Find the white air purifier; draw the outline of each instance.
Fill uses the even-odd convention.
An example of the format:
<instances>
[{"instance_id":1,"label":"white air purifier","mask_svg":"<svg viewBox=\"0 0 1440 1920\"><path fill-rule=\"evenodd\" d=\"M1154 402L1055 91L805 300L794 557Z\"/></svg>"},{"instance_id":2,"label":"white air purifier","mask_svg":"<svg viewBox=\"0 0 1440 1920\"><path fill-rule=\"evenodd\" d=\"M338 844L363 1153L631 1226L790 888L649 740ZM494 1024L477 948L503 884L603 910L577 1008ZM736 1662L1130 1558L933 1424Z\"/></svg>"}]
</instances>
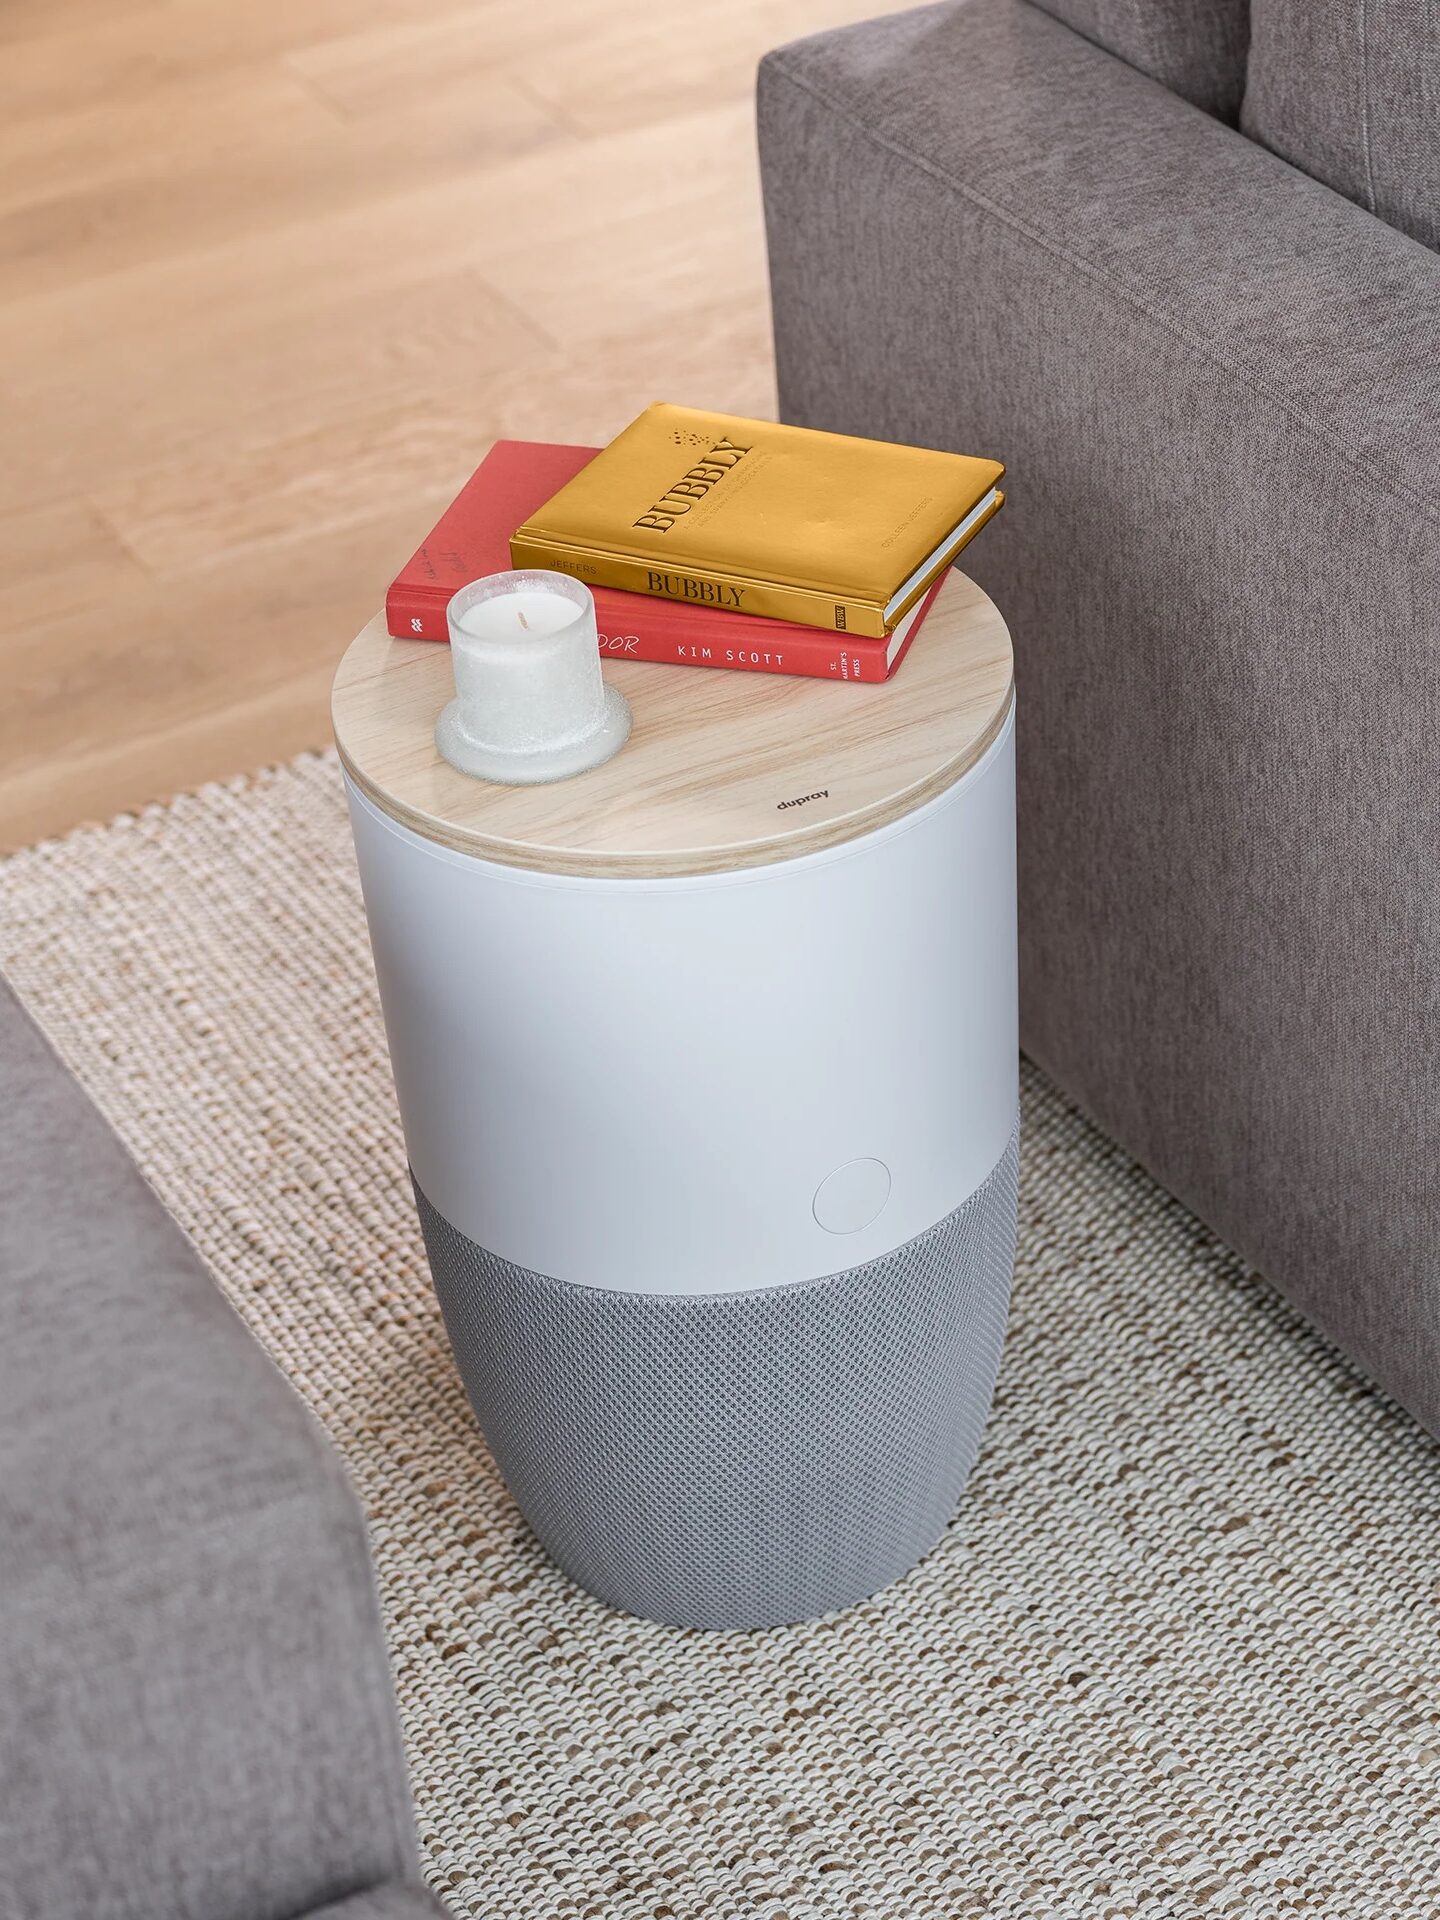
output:
<instances>
[{"instance_id":1,"label":"white air purifier","mask_svg":"<svg viewBox=\"0 0 1440 1920\"><path fill-rule=\"evenodd\" d=\"M434 729L454 690L448 648L388 638L379 620L353 643L336 678L334 716L407 1150L434 1281L466 1390L504 1478L532 1529L565 1573L612 1606L682 1627L755 1628L816 1616L864 1598L903 1574L943 1536L978 1451L1000 1359L1015 1242L1018 1119L1012 662L1004 621L973 582L952 573L894 678L883 686L627 663L606 670L634 720L604 764L550 784L500 785L457 772L434 747Z\"/></svg>"}]
</instances>

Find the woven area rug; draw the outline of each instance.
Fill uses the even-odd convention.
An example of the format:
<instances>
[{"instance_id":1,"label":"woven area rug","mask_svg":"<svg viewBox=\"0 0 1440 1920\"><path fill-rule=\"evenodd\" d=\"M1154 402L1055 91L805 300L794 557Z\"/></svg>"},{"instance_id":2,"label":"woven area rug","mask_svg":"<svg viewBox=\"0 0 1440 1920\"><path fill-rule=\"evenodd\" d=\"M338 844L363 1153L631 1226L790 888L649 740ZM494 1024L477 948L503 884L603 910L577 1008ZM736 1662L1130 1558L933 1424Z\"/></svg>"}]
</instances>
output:
<instances>
[{"instance_id":1,"label":"woven area rug","mask_svg":"<svg viewBox=\"0 0 1440 1920\"><path fill-rule=\"evenodd\" d=\"M227 1294L323 1421L346 1459L370 1519L429 1877L457 1914L507 1920L914 1920L1313 1915L1408 1920L1440 1909L1440 1453L1035 1073L1027 1071L1020 1239L1013 1320L988 1441L949 1537L910 1577L869 1604L811 1626L747 1635L693 1635L616 1616L567 1584L530 1539L486 1454L450 1361L413 1216L335 762L322 756L17 855L4 863L0 961L206 1257Z\"/></svg>"}]
</instances>

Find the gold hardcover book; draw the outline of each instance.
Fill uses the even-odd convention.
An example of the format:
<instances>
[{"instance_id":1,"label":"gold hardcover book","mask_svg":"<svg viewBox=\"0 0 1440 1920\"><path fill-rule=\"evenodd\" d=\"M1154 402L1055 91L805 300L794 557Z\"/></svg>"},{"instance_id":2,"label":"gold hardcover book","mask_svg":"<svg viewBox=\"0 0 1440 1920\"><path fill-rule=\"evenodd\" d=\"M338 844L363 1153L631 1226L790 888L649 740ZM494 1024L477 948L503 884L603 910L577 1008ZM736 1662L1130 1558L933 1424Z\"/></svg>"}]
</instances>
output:
<instances>
[{"instance_id":1,"label":"gold hardcover book","mask_svg":"<svg viewBox=\"0 0 1440 1920\"><path fill-rule=\"evenodd\" d=\"M660 404L652 405L523 525L510 539L513 565L557 570L587 582L874 638L885 637L1002 503L1000 462Z\"/></svg>"}]
</instances>

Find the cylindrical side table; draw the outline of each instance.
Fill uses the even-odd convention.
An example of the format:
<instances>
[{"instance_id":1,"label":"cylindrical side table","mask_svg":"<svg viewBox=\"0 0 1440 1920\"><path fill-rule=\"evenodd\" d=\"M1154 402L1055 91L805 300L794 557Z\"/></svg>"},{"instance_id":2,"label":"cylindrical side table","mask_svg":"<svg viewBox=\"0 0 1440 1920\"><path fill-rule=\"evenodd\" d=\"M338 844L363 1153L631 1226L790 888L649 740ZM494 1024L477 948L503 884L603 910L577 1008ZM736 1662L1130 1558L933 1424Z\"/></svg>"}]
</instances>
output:
<instances>
[{"instance_id":1,"label":"cylindrical side table","mask_svg":"<svg viewBox=\"0 0 1440 1920\"><path fill-rule=\"evenodd\" d=\"M412 1177L435 1284L468 1395L519 1508L562 1569L613 1606L677 1625L744 1629L810 1617L865 1597L909 1569L945 1531L977 1452L1001 1353L1014 1248L1018 1117L1012 663L1005 623L972 581L952 573L895 679L882 687L623 662L606 669L634 711L630 742L607 764L554 786L502 787L459 775L434 750L433 726L452 689L447 648L366 628L340 664L333 711Z\"/></svg>"}]
</instances>

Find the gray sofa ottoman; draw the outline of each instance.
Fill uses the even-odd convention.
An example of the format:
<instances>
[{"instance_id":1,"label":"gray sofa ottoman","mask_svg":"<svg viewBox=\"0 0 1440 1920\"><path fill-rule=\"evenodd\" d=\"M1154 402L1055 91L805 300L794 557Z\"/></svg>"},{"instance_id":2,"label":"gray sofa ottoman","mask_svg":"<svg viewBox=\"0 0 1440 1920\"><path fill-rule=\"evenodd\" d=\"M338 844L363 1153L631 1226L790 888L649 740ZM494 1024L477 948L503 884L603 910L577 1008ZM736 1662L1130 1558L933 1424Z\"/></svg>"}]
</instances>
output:
<instances>
[{"instance_id":1,"label":"gray sofa ottoman","mask_svg":"<svg viewBox=\"0 0 1440 1920\"><path fill-rule=\"evenodd\" d=\"M285 1920L320 1911L339 1920L416 1920L442 1911L419 1883L410 1800L362 1519L338 1462L299 1399L244 1329L104 1121L0 982L0 1861L0 1916L13 1920Z\"/></svg>"},{"instance_id":2,"label":"gray sofa ottoman","mask_svg":"<svg viewBox=\"0 0 1440 1920\"><path fill-rule=\"evenodd\" d=\"M1010 503L965 558L1012 625L1017 663L1022 1039L1027 1051L1109 1131L1437 1433L1440 1429L1440 402L1440 257L1370 209L1400 208L1396 155L1440 150L1440 22L1434 8L1353 8L1334 0L1052 0L1085 34L1021 0L961 0L804 41L768 56L760 74L759 119L782 417L813 426L1005 457ZM1329 127L1343 157L1368 138L1373 167L1352 180L1360 205L1270 151L1252 131L1319 169L1315 143ZM1426 87L1388 85L1398 65Z\"/></svg>"}]
</instances>

